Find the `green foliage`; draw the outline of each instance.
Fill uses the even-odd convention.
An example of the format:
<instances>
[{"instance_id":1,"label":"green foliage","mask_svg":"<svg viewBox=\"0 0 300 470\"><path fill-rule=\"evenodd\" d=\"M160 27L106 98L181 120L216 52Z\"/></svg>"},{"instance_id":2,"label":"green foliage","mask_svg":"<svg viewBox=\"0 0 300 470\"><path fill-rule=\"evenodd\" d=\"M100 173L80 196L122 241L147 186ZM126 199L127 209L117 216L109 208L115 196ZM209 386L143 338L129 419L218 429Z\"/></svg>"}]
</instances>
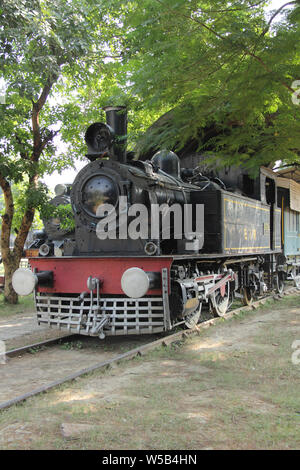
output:
<instances>
[{"instance_id":1,"label":"green foliage","mask_svg":"<svg viewBox=\"0 0 300 470\"><path fill-rule=\"evenodd\" d=\"M2 213L7 212L5 236L7 241L2 238L1 245L2 252L7 244L8 234L16 229L20 233L23 229L22 240L31 223L33 209L36 217L35 227L41 225L39 214L42 218L49 210L47 188L37 182L38 178L56 171L60 172L73 164L76 157L83 156L85 152L83 135L92 115L96 117L98 110L91 114L92 101L83 102L81 90L86 90L93 81L100 80L105 74L106 62L114 53L107 43L113 36L112 31L114 27L110 22L107 12L108 5L102 0L2 0L0 7L0 80L5 82L6 88L5 104L0 104L0 183L2 190L7 190L6 208L1 206ZM70 224L70 212L66 213L67 208L62 208L62 223ZM9 202L10 197L7 185L12 189L13 203ZM6 255L6 260L13 259Z\"/></svg>"},{"instance_id":2,"label":"green foliage","mask_svg":"<svg viewBox=\"0 0 300 470\"><path fill-rule=\"evenodd\" d=\"M55 214L60 220L60 225L61 229L71 231L75 229L75 222L74 215L73 213L71 204L66 204L68 205L61 205L57 206Z\"/></svg>"},{"instance_id":3,"label":"green foliage","mask_svg":"<svg viewBox=\"0 0 300 470\"><path fill-rule=\"evenodd\" d=\"M76 154L76 147L62 155L54 157L57 141L53 140L55 132L59 130L62 142L70 143L74 136L78 143L78 134L82 137L85 127L83 115L87 105L81 103L77 91L80 86L85 86L91 75L95 74L100 80L105 66L105 58L110 52L106 50L106 39L109 29L103 20L105 9L101 0L87 0L79 1L57 0L51 1L5 0L1 3L0 18L2 27L0 31L0 77L6 81L6 104L0 106L0 173L14 182L21 181L23 173L32 174L37 170L40 176L56 170L60 171L71 164ZM32 132L31 123L32 101L37 101L49 80L53 82L49 100L45 103L40 115L41 137L46 143L41 161L37 164L29 161L32 151ZM78 150L82 151L82 144Z\"/></svg>"},{"instance_id":4,"label":"green foliage","mask_svg":"<svg viewBox=\"0 0 300 470\"><path fill-rule=\"evenodd\" d=\"M22 220L25 210L29 207L33 207L36 209L34 223L33 221L32 229L42 229L43 223L40 216L46 211L49 204L49 193L47 187L41 183L38 184L37 188L30 187L26 181L23 181L12 185L12 191L14 203L14 215L12 225L12 231L18 230L21 225ZM5 211L5 207L3 194L1 192L0 197L0 215L3 215ZM0 229L1 227L1 220L0 222Z\"/></svg>"},{"instance_id":5,"label":"green foliage","mask_svg":"<svg viewBox=\"0 0 300 470\"><path fill-rule=\"evenodd\" d=\"M273 11L266 14L265 8L269 1L254 2L246 0L230 2L226 0L156 0L130 1L114 0L109 3L115 6L115 18L119 26L119 47L122 52L122 64L116 67L119 87L127 96L135 113L135 123L142 109L152 117L172 110L162 127L153 129L139 144L143 148L173 147L177 150L182 149L187 141L195 138L198 142L198 151L212 155L218 161L223 160L223 164L244 163L251 168L279 160L290 162L299 161L300 137L300 108L292 103L292 82L300 78L300 31L299 24L300 6L298 1L291 2L277 14Z\"/></svg>"},{"instance_id":6,"label":"green foliage","mask_svg":"<svg viewBox=\"0 0 300 470\"><path fill-rule=\"evenodd\" d=\"M18 300L12 288L11 275L18 265L24 244L34 218L38 213L42 218L48 210L48 198L45 186L38 183L38 179L55 171L60 172L73 164L76 157L83 156L85 152L83 135L92 115L99 119L98 112L90 100L83 101L84 94L88 95L87 90L93 82L102 80L106 73L106 62L116 55L111 44L115 27L108 14L109 5L103 0L1 0L0 7L0 82L6 84L5 104L0 103L0 186L4 194L5 207L2 211L1 240L0 248L5 270L4 297L13 304ZM67 208L59 208L64 212L61 216L62 224L73 224ZM13 231L17 234L12 249L10 241ZM34 225L41 225L41 221L37 217ZM95 109L93 115L89 108Z\"/></svg>"},{"instance_id":7,"label":"green foliage","mask_svg":"<svg viewBox=\"0 0 300 470\"><path fill-rule=\"evenodd\" d=\"M53 218L59 219L59 224L61 229L66 230L70 232L75 229L75 221L73 212L71 204L61 205L56 206L56 207L49 202L48 203L44 203L41 212L41 216L43 220L47 220Z\"/></svg>"}]
</instances>

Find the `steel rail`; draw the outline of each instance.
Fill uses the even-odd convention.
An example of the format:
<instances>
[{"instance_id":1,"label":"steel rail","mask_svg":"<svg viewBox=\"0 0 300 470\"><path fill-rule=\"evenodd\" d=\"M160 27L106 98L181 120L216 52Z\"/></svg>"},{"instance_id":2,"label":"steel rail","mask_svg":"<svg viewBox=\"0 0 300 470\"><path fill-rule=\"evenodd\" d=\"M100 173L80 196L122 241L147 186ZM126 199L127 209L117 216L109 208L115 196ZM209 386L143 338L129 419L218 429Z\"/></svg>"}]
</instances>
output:
<instances>
[{"instance_id":1,"label":"steel rail","mask_svg":"<svg viewBox=\"0 0 300 470\"><path fill-rule=\"evenodd\" d=\"M14 357L19 356L36 348L39 349L43 347L44 346L50 346L66 342L67 340L79 338L82 336L75 333L73 334L72 334L46 340L28 345L23 346L15 349L8 350L5 354L6 357Z\"/></svg>"},{"instance_id":2,"label":"steel rail","mask_svg":"<svg viewBox=\"0 0 300 470\"><path fill-rule=\"evenodd\" d=\"M65 377L55 381L7 401L0 403L0 410L6 409L12 406L25 401L34 396L46 392L67 382L73 381L77 378L101 369L104 368L109 368L112 364L131 359L137 356L141 356L147 352L154 349L159 346L167 346L181 339L184 339L191 335L198 334L203 330L223 320L227 320L237 315L243 311L250 311L258 308L269 300L279 300L286 295L293 294L300 294L300 290L295 287L287 290L282 294L273 294L260 299L249 306L243 306L233 310L221 317L217 317L198 324L193 329L189 329L172 334L133 349L108 360L94 364L94 365L80 370Z\"/></svg>"}]
</instances>

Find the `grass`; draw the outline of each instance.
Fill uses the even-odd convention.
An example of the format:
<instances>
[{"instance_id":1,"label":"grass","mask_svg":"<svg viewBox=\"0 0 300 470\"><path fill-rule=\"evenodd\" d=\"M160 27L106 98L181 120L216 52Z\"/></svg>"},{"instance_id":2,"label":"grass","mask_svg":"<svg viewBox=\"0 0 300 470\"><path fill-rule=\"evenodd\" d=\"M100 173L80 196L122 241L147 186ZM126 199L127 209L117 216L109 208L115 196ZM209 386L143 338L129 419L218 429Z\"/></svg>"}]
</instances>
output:
<instances>
[{"instance_id":1,"label":"grass","mask_svg":"<svg viewBox=\"0 0 300 470\"><path fill-rule=\"evenodd\" d=\"M33 295L28 296L24 297L19 297L19 299L18 304L14 304L14 305L8 303L4 301L4 297L3 294L0 294L0 319L6 317L17 314L33 312L35 307L34 306Z\"/></svg>"},{"instance_id":2,"label":"grass","mask_svg":"<svg viewBox=\"0 0 300 470\"><path fill-rule=\"evenodd\" d=\"M300 339L299 296L293 296L216 325L196 336L166 348L161 347L129 362L123 362L108 371L92 373L72 383L64 385L46 394L30 399L24 405L15 406L0 414L0 447L7 449L185 449L295 449L300 447L300 424L299 367L291 363L291 344L296 339ZM91 425L91 429L72 439L65 439L61 433L61 423L78 423ZM222 346L199 350L207 342L229 340L232 336L232 345L243 344L240 349ZM249 335L242 334L244 328L250 326ZM12 427L1 433L8 426Z\"/></svg>"}]
</instances>

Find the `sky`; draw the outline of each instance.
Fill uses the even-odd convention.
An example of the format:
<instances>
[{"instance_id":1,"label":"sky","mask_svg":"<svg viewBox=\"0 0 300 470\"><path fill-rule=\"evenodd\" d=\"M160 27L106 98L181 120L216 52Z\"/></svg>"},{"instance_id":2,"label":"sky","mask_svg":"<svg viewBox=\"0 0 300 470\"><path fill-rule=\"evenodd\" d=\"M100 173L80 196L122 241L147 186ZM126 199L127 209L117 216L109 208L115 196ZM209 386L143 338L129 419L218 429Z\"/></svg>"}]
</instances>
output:
<instances>
[{"instance_id":1,"label":"sky","mask_svg":"<svg viewBox=\"0 0 300 470\"><path fill-rule=\"evenodd\" d=\"M70 169L64 170L60 175L57 171L50 175L47 176L42 180L49 188L52 192L57 184L65 184L69 183L72 184L77 174L88 162L87 160L85 161L75 161L76 170ZM270 7L266 10L269 11L276 10L286 2L283 0L273 0L270 5ZM58 153L63 147L60 145L58 145Z\"/></svg>"}]
</instances>

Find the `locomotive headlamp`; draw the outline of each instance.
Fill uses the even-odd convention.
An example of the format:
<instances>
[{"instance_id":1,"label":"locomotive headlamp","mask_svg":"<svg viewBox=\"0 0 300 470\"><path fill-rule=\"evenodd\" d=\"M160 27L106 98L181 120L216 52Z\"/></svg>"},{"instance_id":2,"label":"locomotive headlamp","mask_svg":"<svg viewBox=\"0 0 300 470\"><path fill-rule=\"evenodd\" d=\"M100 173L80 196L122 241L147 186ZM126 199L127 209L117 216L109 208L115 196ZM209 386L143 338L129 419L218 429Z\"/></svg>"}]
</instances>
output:
<instances>
[{"instance_id":1,"label":"locomotive headlamp","mask_svg":"<svg viewBox=\"0 0 300 470\"><path fill-rule=\"evenodd\" d=\"M146 294L149 289L150 285L150 281L145 271L137 267L133 267L126 270L123 274L121 280L121 286L123 291L128 297L133 298L138 298L142 297Z\"/></svg>"},{"instance_id":2,"label":"locomotive headlamp","mask_svg":"<svg viewBox=\"0 0 300 470\"><path fill-rule=\"evenodd\" d=\"M118 201L118 189L116 185L112 179L104 175L96 175L89 179L84 185L82 191L82 201L84 209L91 215L94 217L98 217L99 208L104 204L109 204L115 207Z\"/></svg>"},{"instance_id":3,"label":"locomotive headlamp","mask_svg":"<svg viewBox=\"0 0 300 470\"><path fill-rule=\"evenodd\" d=\"M32 293L34 289L38 284L50 287L52 287L53 283L53 271L42 271L37 273L33 273L30 269L24 268L18 268L14 273L12 277L12 284L13 288L17 294L22 296L26 296Z\"/></svg>"},{"instance_id":4,"label":"locomotive headlamp","mask_svg":"<svg viewBox=\"0 0 300 470\"><path fill-rule=\"evenodd\" d=\"M45 257L52 254L54 248L53 243L45 243L40 246L39 251L40 256L44 256Z\"/></svg>"},{"instance_id":5,"label":"locomotive headlamp","mask_svg":"<svg viewBox=\"0 0 300 470\"><path fill-rule=\"evenodd\" d=\"M13 288L18 295L25 296L31 294L34 289L37 283L37 279L33 272L31 270L23 268L18 268L14 273L12 277L12 284Z\"/></svg>"},{"instance_id":6,"label":"locomotive headlamp","mask_svg":"<svg viewBox=\"0 0 300 470\"><path fill-rule=\"evenodd\" d=\"M62 184L57 184L54 189L55 195L58 196L63 196L65 193L66 195L67 189L66 185Z\"/></svg>"},{"instance_id":7,"label":"locomotive headlamp","mask_svg":"<svg viewBox=\"0 0 300 470\"><path fill-rule=\"evenodd\" d=\"M87 144L88 148L88 152L87 157L92 161L99 156L111 155L114 137L114 132L112 128L106 124L101 122L97 122L88 127L85 136L85 140Z\"/></svg>"},{"instance_id":8,"label":"locomotive headlamp","mask_svg":"<svg viewBox=\"0 0 300 470\"><path fill-rule=\"evenodd\" d=\"M159 272L146 272L142 269L137 267L133 267L126 270L123 274L121 280L121 286L123 291L128 297L133 298L140 298L146 295L149 289L158 288L161 281L161 277Z\"/></svg>"},{"instance_id":9,"label":"locomotive headlamp","mask_svg":"<svg viewBox=\"0 0 300 470\"><path fill-rule=\"evenodd\" d=\"M55 195L58 196L69 196L70 194L72 185L70 184L57 184L54 189Z\"/></svg>"}]
</instances>

